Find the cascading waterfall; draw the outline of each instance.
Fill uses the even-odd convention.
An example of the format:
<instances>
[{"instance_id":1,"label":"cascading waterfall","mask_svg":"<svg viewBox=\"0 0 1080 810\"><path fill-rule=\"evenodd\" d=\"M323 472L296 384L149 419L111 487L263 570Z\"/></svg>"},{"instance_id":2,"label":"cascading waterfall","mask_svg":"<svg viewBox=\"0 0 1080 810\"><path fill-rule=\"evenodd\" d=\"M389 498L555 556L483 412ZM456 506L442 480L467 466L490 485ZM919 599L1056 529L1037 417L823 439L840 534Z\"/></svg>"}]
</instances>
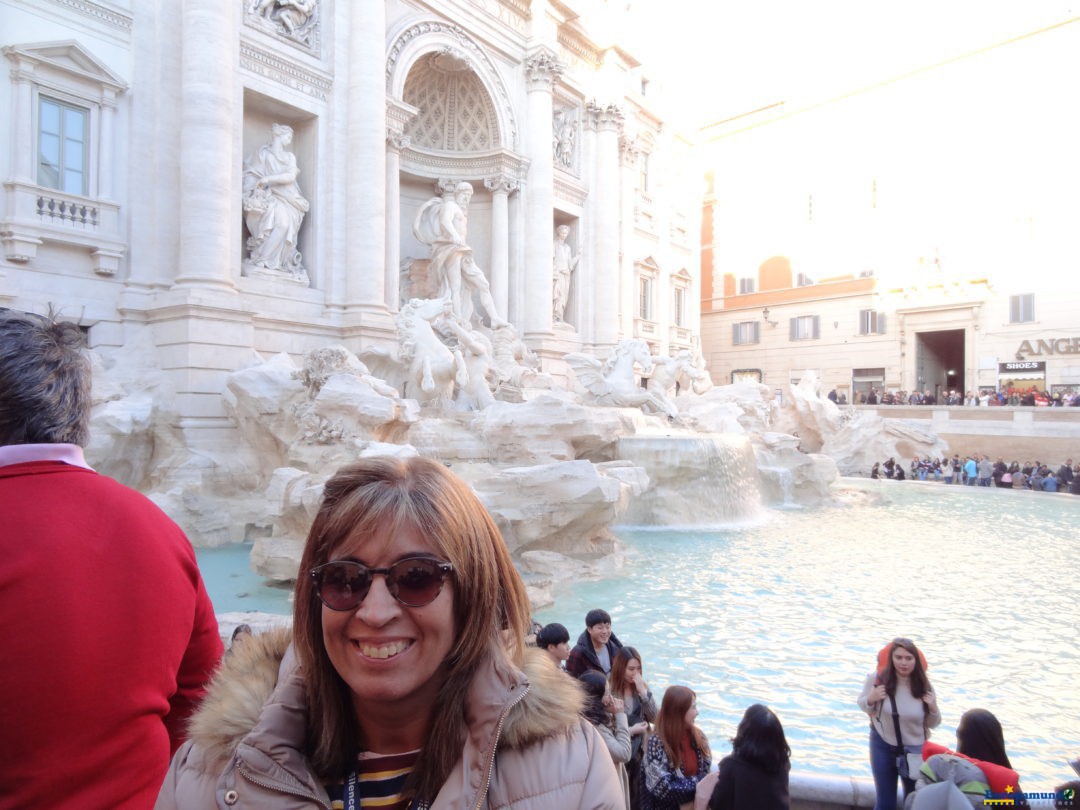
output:
<instances>
[{"instance_id":1,"label":"cascading waterfall","mask_svg":"<svg viewBox=\"0 0 1080 810\"><path fill-rule=\"evenodd\" d=\"M633 499L621 522L628 525L657 526L716 526L746 521L759 515L762 509L761 488L754 452L748 437L732 434L638 435L618 439L618 457L642 467L649 476L650 484L645 493Z\"/></svg>"}]
</instances>

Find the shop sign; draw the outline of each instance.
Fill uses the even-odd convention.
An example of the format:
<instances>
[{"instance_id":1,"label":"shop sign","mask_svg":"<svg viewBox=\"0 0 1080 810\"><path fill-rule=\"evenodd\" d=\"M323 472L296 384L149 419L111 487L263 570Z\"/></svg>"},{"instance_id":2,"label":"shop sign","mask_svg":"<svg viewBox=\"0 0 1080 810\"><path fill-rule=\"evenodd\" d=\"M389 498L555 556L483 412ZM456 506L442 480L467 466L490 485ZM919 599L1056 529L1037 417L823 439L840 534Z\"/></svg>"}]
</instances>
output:
<instances>
[{"instance_id":1,"label":"shop sign","mask_svg":"<svg viewBox=\"0 0 1080 810\"><path fill-rule=\"evenodd\" d=\"M1014 373L1019 371L1034 372L1046 372L1046 361L1023 361L1021 362L999 363L999 374L1003 374Z\"/></svg>"},{"instance_id":2,"label":"shop sign","mask_svg":"<svg viewBox=\"0 0 1080 810\"><path fill-rule=\"evenodd\" d=\"M1060 338L1048 340L1022 341L1017 351L1023 355L1033 355L1080 354L1080 336L1071 338Z\"/></svg>"}]
</instances>

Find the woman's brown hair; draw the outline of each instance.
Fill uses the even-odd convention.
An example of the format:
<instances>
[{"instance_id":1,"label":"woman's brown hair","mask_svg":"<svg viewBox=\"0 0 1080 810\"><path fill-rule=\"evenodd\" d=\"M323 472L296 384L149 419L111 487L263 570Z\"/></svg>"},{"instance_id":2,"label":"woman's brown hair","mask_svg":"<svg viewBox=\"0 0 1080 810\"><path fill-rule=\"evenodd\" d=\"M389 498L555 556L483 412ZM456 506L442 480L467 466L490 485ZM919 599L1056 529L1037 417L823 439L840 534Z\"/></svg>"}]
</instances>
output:
<instances>
[{"instance_id":1,"label":"woman's brown hair","mask_svg":"<svg viewBox=\"0 0 1080 810\"><path fill-rule=\"evenodd\" d=\"M898 678L893 661L893 654L896 649L903 649L913 655L915 660L914 668L910 677L910 689L913 697L920 700L932 689L923 664L924 658L922 654L916 646L910 639L902 638L895 638L888 647L887 662L883 671L879 674L879 678L886 688L886 694L895 697ZM924 735L929 736L929 706L922 701Z\"/></svg>"},{"instance_id":2,"label":"woman's brown hair","mask_svg":"<svg viewBox=\"0 0 1080 810\"><path fill-rule=\"evenodd\" d=\"M886 663L883 672L879 675L886 688L887 694L894 695L898 678L893 661L893 653L898 647L914 655L915 665L910 678L910 686L913 697L921 699L927 692L931 691L929 682L923 663L923 656L916 646L910 639L902 638L895 638L889 646Z\"/></svg>"},{"instance_id":3,"label":"woman's brown hair","mask_svg":"<svg viewBox=\"0 0 1080 810\"><path fill-rule=\"evenodd\" d=\"M706 736L696 725L687 725L684 717L696 700L696 694L686 686L673 685L666 689L656 720L656 729L667 756L674 768L682 768L681 754L683 737L689 731L696 746L705 757L712 757Z\"/></svg>"},{"instance_id":4,"label":"woman's brown hair","mask_svg":"<svg viewBox=\"0 0 1080 810\"><path fill-rule=\"evenodd\" d=\"M529 604L523 584L496 525L470 488L440 463L423 457L402 458L376 457L341 468L325 485L322 502L309 532L300 565L294 602L294 635L297 654L304 671L309 708L308 753L314 771L325 780L345 777L362 745L349 689L333 667L323 645L321 609L309 571L331 559L340 548L388 527L409 525L425 537L441 557L453 565L455 643L447 659L448 674L436 701L429 735L406 787L406 793L432 802L460 755L465 735L464 705L468 685L481 662L492 656L499 667L520 666L524 652L524 638L529 622Z\"/></svg>"},{"instance_id":5,"label":"woman's brown hair","mask_svg":"<svg viewBox=\"0 0 1080 810\"><path fill-rule=\"evenodd\" d=\"M637 660L643 670L643 663L641 657L636 648L628 646L622 646L615 654L612 660L608 683L611 693L621 699L625 690L630 686L626 682L626 670L630 660Z\"/></svg>"}]
</instances>

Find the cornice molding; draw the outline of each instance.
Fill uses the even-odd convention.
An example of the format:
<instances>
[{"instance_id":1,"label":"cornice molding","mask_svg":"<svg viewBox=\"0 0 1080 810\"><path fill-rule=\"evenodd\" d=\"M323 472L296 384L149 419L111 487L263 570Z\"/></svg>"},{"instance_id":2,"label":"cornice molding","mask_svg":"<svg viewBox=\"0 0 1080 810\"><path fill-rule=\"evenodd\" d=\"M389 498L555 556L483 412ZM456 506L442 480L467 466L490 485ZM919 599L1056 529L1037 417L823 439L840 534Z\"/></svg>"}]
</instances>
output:
<instances>
[{"instance_id":1,"label":"cornice molding","mask_svg":"<svg viewBox=\"0 0 1080 810\"><path fill-rule=\"evenodd\" d=\"M307 69L293 61L286 59L243 40L240 41L240 67L251 73L271 79L287 87L301 92L320 100L325 101L332 87L333 79L327 74Z\"/></svg>"},{"instance_id":2,"label":"cornice molding","mask_svg":"<svg viewBox=\"0 0 1080 810\"><path fill-rule=\"evenodd\" d=\"M119 9L89 0L47 0L53 5L69 9L123 32L127 34L131 33L133 25L133 17Z\"/></svg>"},{"instance_id":3,"label":"cornice molding","mask_svg":"<svg viewBox=\"0 0 1080 810\"><path fill-rule=\"evenodd\" d=\"M530 161L507 150L501 149L483 153L470 153L456 154L426 151L409 146L402 150L402 168L419 176L438 180L443 179L456 181L502 176L524 182Z\"/></svg>"}]
</instances>

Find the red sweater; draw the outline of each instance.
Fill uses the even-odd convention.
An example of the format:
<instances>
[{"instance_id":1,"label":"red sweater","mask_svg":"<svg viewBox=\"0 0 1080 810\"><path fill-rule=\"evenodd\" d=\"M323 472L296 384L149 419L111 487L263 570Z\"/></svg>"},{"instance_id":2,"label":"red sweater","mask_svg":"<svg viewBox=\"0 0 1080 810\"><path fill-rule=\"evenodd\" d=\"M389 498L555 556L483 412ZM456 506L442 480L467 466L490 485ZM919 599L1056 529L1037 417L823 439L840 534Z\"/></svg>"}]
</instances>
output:
<instances>
[{"instance_id":1,"label":"red sweater","mask_svg":"<svg viewBox=\"0 0 1080 810\"><path fill-rule=\"evenodd\" d=\"M93 471L51 460L0 466L0 636L4 657L0 670L0 807L148 808L153 805L171 755L185 736L184 725L223 651L215 616L196 564L193 549L181 530L145 497Z\"/></svg>"}]
</instances>

